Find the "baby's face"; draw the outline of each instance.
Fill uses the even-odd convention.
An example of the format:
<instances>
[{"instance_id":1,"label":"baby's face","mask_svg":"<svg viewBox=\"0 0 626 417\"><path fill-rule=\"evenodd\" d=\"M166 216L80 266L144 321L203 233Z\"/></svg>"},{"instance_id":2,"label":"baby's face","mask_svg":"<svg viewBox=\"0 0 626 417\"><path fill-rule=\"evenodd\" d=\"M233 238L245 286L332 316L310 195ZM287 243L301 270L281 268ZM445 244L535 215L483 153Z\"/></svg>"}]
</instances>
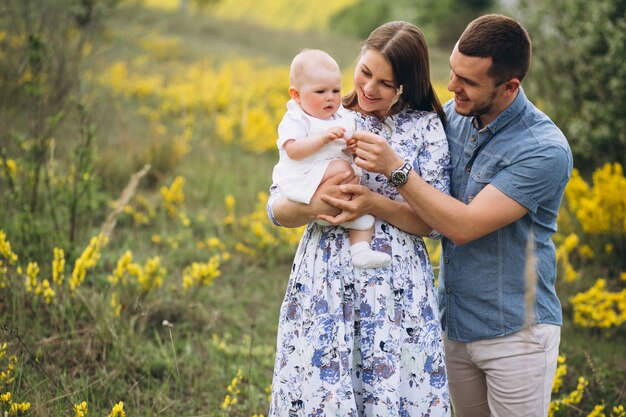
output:
<instances>
[{"instance_id":1,"label":"baby's face","mask_svg":"<svg viewBox=\"0 0 626 417\"><path fill-rule=\"evenodd\" d=\"M311 116L321 119L328 119L337 111L341 103L341 87L340 72L323 67L318 68L309 68L305 74L301 78L300 86L298 87L299 97L295 99L303 110Z\"/></svg>"}]
</instances>

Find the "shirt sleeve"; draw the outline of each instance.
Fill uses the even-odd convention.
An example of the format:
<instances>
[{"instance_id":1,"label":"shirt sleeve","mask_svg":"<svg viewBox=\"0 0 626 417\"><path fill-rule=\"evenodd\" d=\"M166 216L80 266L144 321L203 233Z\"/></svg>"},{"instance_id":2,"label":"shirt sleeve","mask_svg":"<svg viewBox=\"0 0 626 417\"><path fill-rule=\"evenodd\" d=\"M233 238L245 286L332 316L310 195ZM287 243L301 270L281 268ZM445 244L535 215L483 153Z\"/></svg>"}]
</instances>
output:
<instances>
[{"instance_id":1,"label":"shirt sleeve","mask_svg":"<svg viewBox=\"0 0 626 417\"><path fill-rule=\"evenodd\" d=\"M272 184L269 190L270 193L268 199L267 203L266 208L267 215L270 221L276 226L282 226L277 220L274 216L272 206L274 202L280 195L278 191L278 187L274 184Z\"/></svg>"},{"instance_id":2,"label":"shirt sleeve","mask_svg":"<svg viewBox=\"0 0 626 417\"><path fill-rule=\"evenodd\" d=\"M292 110L288 110L281 121L278 127L278 136L277 145L280 150L286 141L290 139L300 139L308 136L308 129L305 121L298 112Z\"/></svg>"},{"instance_id":3,"label":"shirt sleeve","mask_svg":"<svg viewBox=\"0 0 626 417\"><path fill-rule=\"evenodd\" d=\"M497 173L491 181L492 185L534 213L544 201L551 199L556 192L561 192L569 176L571 162L566 150L559 146L538 146L524 154L524 156Z\"/></svg>"},{"instance_id":4,"label":"shirt sleeve","mask_svg":"<svg viewBox=\"0 0 626 417\"><path fill-rule=\"evenodd\" d=\"M442 122L437 115L433 113L428 116L421 133L423 137L422 144L419 150L418 158L419 168L420 177L439 190L447 194L450 192L450 156L447 139L445 133Z\"/></svg>"},{"instance_id":5,"label":"shirt sleeve","mask_svg":"<svg viewBox=\"0 0 626 417\"><path fill-rule=\"evenodd\" d=\"M422 132L423 138L422 145L418 154L419 166L419 174L424 180L446 194L450 194L450 156L448 144L443 125L439 117L435 114L431 114L427 119ZM437 230L433 229L427 237L438 240L443 236Z\"/></svg>"}]
</instances>

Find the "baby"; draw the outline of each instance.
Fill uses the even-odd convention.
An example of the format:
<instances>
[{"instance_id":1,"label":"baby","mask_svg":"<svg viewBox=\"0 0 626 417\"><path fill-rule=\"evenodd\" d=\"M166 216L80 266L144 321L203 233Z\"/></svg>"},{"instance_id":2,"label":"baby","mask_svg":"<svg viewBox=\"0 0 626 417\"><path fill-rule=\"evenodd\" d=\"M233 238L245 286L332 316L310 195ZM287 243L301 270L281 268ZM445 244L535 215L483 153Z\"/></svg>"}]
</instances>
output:
<instances>
[{"instance_id":1,"label":"baby","mask_svg":"<svg viewBox=\"0 0 626 417\"><path fill-rule=\"evenodd\" d=\"M341 77L339 65L330 55L320 50L304 50L294 57L291 65L289 94L291 98L287 104L287 110L278 128L278 144L280 158L273 171L273 181L280 193L290 200L308 204L320 184L332 176L352 169L352 155L347 148L345 139L351 137L354 126L354 120L351 114L341 106ZM341 225L349 229L350 251L354 266L362 268L375 268L387 265L391 260L388 254L372 250L370 244L374 229L374 217L367 214ZM354 165L355 173L360 174L360 169ZM328 223L318 221L319 224L328 225ZM355 177L354 181L358 184L359 178Z\"/></svg>"}]
</instances>

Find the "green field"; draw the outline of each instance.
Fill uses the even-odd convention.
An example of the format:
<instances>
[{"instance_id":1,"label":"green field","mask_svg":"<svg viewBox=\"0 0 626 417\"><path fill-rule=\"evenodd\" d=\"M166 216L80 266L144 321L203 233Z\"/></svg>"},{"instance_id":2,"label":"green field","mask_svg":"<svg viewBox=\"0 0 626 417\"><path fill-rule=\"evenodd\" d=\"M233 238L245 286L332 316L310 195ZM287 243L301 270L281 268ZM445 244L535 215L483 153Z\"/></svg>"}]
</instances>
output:
<instances>
[{"instance_id":1,"label":"green field","mask_svg":"<svg viewBox=\"0 0 626 417\"><path fill-rule=\"evenodd\" d=\"M273 30L255 24L223 20L204 14L142 7L122 1L107 19L83 60L81 93L94 128L93 141L88 146L92 160L83 179L91 188L77 200L81 218L75 241L70 243L62 220L59 228L49 215L76 174L71 172L72 151L83 136L76 133L77 117L66 117L55 132L59 162L44 167L56 170L46 178L51 182L42 195L51 205L37 224L24 220L25 207L12 207L9 187L6 173L0 179L3 202L0 227L19 259L11 264L0 244L0 270L0 326L0 373L13 365L11 376L0 378L0 394L11 391L13 403L30 402L29 416L78 416L73 406L86 400L90 416L105 415L121 400L127 416L243 416L266 415L273 367L278 312L286 286L295 245L293 236L268 224L260 193L268 190L277 153L242 141L248 126L239 119L259 109L259 115L281 113L283 107L267 107L265 102L286 100L285 79L280 79L294 54L305 47L326 49L349 74L362 41L328 33ZM558 398L574 390L581 375L589 381L581 403L562 407L555 416L588 416L595 404L607 404L606 416L614 405L623 404L626 390L625 327L609 332L575 326L570 296L586 289L599 271L582 270L589 279L572 283L558 282L566 319L560 344L568 366ZM96 236L133 173L147 164L151 165L119 217L107 244L99 248L99 257L73 292L68 286L80 256L92 236ZM432 50L432 77L443 87L448 77L447 51ZM53 285L52 246L65 249L65 282ZM31 142L4 131L1 144L9 157ZM40 285L46 277L56 292L48 304L44 291L28 287L29 275ZM127 250L132 252L132 265L142 271L140 280L131 267L123 269L118 262ZM28 185L27 156L15 157L17 177L21 174ZM231 123L237 135L230 141L218 133L220 123ZM221 96L240 104L236 111L215 103ZM177 177L185 180L177 199L173 185ZM116 84L115 76L123 67L128 75ZM28 263L37 261L40 273L29 272ZM275 141L271 133L266 133L264 146ZM37 244L28 239L44 229ZM198 82L187 86L193 70ZM216 270L208 265L213 258L220 264ZM186 288L185 277L195 281ZM48 149L45 161L54 159ZM0 399L0 410L9 409ZM273 90L259 89L271 83ZM225 84L211 84L217 78Z\"/></svg>"}]
</instances>

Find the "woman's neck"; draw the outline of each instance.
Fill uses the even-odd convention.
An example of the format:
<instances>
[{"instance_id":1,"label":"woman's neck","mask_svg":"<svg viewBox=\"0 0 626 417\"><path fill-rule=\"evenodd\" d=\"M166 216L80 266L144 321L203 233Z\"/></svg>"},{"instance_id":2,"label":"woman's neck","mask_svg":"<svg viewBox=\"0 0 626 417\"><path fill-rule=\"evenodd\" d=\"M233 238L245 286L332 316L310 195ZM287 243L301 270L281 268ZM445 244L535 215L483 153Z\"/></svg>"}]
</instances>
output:
<instances>
[{"instance_id":1,"label":"woman's neck","mask_svg":"<svg viewBox=\"0 0 626 417\"><path fill-rule=\"evenodd\" d=\"M351 108L348 109L359 113L368 116L375 117L381 121L384 121L388 117L392 116L402 111L404 107L404 103L398 102L393 105L390 109L385 112L367 112L361 109L357 104Z\"/></svg>"}]
</instances>

